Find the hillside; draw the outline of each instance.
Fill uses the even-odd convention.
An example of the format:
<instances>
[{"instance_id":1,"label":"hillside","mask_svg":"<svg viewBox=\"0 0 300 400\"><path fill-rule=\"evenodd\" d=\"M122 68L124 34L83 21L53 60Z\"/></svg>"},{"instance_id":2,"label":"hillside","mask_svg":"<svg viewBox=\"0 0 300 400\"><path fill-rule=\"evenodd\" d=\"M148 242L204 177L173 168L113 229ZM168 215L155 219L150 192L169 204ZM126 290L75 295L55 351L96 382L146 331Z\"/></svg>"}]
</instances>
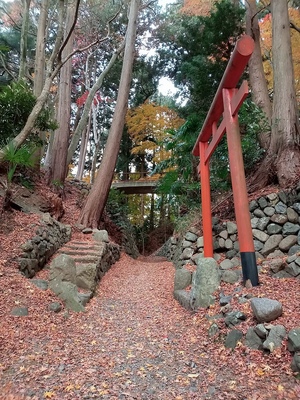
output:
<instances>
[{"instance_id":1,"label":"hillside","mask_svg":"<svg viewBox=\"0 0 300 400\"><path fill-rule=\"evenodd\" d=\"M226 399L239 400L300 399L300 386L290 368L291 357L285 340L283 347L270 354L255 350L251 350L240 343L235 350L225 349L222 339L227 331L220 321L221 332L217 338L209 338L207 333L212 321L221 313L221 306L217 304L211 308L192 313L182 308L173 298L174 269L171 263L155 257L144 257L134 260L124 254L102 280L97 294L86 307L86 313L77 314L64 309L57 314L49 310L49 304L58 300L50 290L42 291L19 273L16 262L20 245L33 236L39 221L39 214L25 213L15 209L2 213L0 222L1 256L0 262L1 318L0 336L1 342L0 369L0 381L3 388L0 399L30 399L41 400L45 398L59 399L178 399ZM289 329L299 326L300 317L299 304L299 280L275 280L270 277L266 266L260 275L260 286L252 289L243 288L240 282L234 285L222 283L220 290L225 295L233 295L231 306L245 313L248 319L238 326L244 332L255 323L248 303L239 304L239 297L267 297L279 300L286 312L275 321ZM90 241L90 236L82 233L75 224L80 211L79 191L68 183L62 204L64 211L60 222L72 225L72 237L82 241ZM59 213L59 199L40 180L35 183L35 207L42 199L44 208L49 198L56 207L51 211ZM29 311L28 317L15 317L11 315L12 308L27 306ZM37 275L46 279L49 270L45 269ZM223 201L224 212L230 205ZM15 185L14 190L21 190Z\"/></svg>"}]
</instances>

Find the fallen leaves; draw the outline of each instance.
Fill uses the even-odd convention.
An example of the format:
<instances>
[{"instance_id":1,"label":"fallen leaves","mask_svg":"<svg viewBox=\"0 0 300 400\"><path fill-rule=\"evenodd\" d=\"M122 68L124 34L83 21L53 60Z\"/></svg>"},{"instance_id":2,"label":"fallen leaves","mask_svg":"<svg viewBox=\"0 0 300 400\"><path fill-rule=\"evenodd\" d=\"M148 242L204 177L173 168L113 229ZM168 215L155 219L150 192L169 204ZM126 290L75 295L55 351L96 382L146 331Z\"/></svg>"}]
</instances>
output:
<instances>
[{"instance_id":1,"label":"fallen leaves","mask_svg":"<svg viewBox=\"0 0 300 400\"><path fill-rule=\"evenodd\" d=\"M221 313L218 304L208 310L200 310L192 315L181 307L173 298L174 267L164 260L146 259L134 260L123 254L121 258L102 279L97 294L89 304L85 315L66 312L56 314L48 312L48 304L57 298L49 291L41 291L20 275L13 263L3 266L3 259L8 260L18 254L12 243L17 243L16 236L6 235L3 242L5 250L0 264L1 296L0 312L3 316L0 327L1 356L0 363L0 383L3 388L10 381L11 386L0 394L0 400L15 399L33 399L74 400L100 398L112 400L127 399L147 399L174 400L207 399L239 400L300 399L300 387L290 369L291 356L285 347L269 355L246 348L241 340L234 352L225 348L223 339L227 332L221 319L215 320L220 329L220 335L212 340L207 337L207 330L211 323L207 317ZM288 330L299 324L299 282L272 279L265 273L260 276L261 286L249 289L241 288L237 295L233 296L232 305L246 314L248 319L240 325L244 334L248 327L254 324L249 303L238 304L240 294L275 298L281 301L285 312L278 320ZM33 233L23 228L33 216L24 216L16 212L15 216L20 219L22 226L14 231L24 243ZM29 316L15 319L10 316L10 311L15 302L29 306ZM237 285L222 284L222 292L230 295ZM66 215L70 220L73 207L66 209ZM40 272L46 278L47 270ZM87 240L77 233L81 240ZM14 398L10 393L18 393Z\"/></svg>"}]
</instances>

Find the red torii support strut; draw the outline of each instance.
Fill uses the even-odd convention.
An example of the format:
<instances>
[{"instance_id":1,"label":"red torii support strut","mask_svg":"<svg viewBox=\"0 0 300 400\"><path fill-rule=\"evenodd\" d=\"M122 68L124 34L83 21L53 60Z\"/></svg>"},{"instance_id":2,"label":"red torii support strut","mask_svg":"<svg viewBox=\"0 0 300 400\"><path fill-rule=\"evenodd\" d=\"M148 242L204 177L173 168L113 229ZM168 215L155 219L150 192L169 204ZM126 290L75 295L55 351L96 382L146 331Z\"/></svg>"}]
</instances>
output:
<instances>
[{"instance_id":1,"label":"red torii support strut","mask_svg":"<svg viewBox=\"0 0 300 400\"><path fill-rule=\"evenodd\" d=\"M259 282L251 225L241 144L238 118L237 114L240 107L248 94L248 82L244 80L239 90L235 88L254 49L254 40L246 35L238 40L215 96L193 150L193 154L200 157L200 165L201 189L204 247L204 257L213 257L213 244L210 187L209 159L226 131L227 136L230 170L239 243L244 282L250 279L252 286L257 286ZM224 117L218 127L219 118Z\"/></svg>"}]
</instances>

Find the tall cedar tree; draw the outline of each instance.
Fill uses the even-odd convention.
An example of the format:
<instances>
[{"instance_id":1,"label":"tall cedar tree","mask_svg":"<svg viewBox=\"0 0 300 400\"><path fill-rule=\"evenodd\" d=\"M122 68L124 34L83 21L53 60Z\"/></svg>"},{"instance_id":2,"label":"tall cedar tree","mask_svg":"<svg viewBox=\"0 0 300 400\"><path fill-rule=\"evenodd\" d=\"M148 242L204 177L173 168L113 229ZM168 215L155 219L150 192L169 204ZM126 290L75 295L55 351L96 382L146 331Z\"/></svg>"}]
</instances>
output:
<instances>
[{"instance_id":1,"label":"tall cedar tree","mask_svg":"<svg viewBox=\"0 0 300 400\"><path fill-rule=\"evenodd\" d=\"M270 145L267 150L265 158L254 177L255 188L259 188L277 180L281 187L286 188L298 182L300 173L299 122L299 112L297 106L292 56L290 24L288 12L288 3L284 1L278 1L274 0L271 2L272 22L272 38L274 93L273 98L272 125Z\"/></svg>"},{"instance_id":2,"label":"tall cedar tree","mask_svg":"<svg viewBox=\"0 0 300 400\"><path fill-rule=\"evenodd\" d=\"M130 6L124 56L117 100L111 127L100 167L93 186L89 194L79 219L79 223L89 227L97 227L103 212L109 192L117 160L124 126L130 88L133 65L135 53L135 44L137 28L137 24L140 0L132 0Z\"/></svg>"}]
</instances>

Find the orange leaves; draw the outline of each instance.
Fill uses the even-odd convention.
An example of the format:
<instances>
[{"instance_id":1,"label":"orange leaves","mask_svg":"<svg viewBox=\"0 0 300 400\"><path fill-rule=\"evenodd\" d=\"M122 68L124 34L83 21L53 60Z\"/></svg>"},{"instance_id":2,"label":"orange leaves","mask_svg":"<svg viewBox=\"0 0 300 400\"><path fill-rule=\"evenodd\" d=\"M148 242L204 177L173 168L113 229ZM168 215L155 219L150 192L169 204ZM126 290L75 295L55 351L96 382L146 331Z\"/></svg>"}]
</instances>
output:
<instances>
[{"instance_id":1,"label":"orange leaves","mask_svg":"<svg viewBox=\"0 0 300 400\"><path fill-rule=\"evenodd\" d=\"M209 15L209 14L213 7L216 2L216 0L202 0L201 2L194 0L185 0L183 6L180 11L184 14L190 15L205 16Z\"/></svg>"},{"instance_id":2,"label":"orange leaves","mask_svg":"<svg viewBox=\"0 0 300 400\"><path fill-rule=\"evenodd\" d=\"M273 89L273 80L272 57L272 19L271 14L267 14L260 22L261 44L264 68L265 74L269 89ZM294 71L296 90L298 100L299 102L300 88L300 82L299 78L300 74L300 34L294 29L290 29L292 46L292 52L294 67ZM300 26L300 10L293 8L289 8L289 13L290 21L296 26Z\"/></svg>"}]
</instances>

